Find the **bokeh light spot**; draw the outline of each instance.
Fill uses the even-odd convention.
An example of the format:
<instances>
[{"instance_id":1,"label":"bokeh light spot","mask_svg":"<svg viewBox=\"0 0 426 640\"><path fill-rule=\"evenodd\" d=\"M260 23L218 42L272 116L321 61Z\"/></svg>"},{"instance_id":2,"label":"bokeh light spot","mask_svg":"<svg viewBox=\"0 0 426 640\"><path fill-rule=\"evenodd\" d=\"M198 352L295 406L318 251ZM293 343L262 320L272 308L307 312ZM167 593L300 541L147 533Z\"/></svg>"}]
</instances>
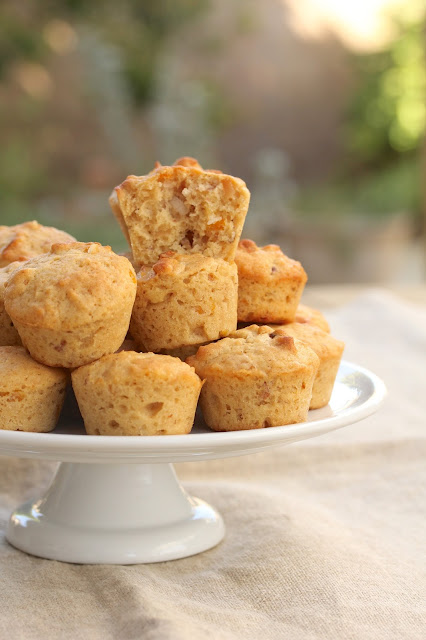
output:
<instances>
[{"instance_id":1,"label":"bokeh light spot","mask_svg":"<svg viewBox=\"0 0 426 640\"><path fill-rule=\"evenodd\" d=\"M76 31L70 24L62 20L54 19L47 23L43 31L43 37L47 43L55 53L62 54L68 53L75 49L78 39Z\"/></svg>"},{"instance_id":2,"label":"bokeh light spot","mask_svg":"<svg viewBox=\"0 0 426 640\"><path fill-rule=\"evenodd\" d=\"M46 98L50 93L52 86L52 81L49 73L43 65L33 62L20 62L16 64L13 72L13 76L21 88L33 98L42 99Z\"/></svg>"}]
</instances>

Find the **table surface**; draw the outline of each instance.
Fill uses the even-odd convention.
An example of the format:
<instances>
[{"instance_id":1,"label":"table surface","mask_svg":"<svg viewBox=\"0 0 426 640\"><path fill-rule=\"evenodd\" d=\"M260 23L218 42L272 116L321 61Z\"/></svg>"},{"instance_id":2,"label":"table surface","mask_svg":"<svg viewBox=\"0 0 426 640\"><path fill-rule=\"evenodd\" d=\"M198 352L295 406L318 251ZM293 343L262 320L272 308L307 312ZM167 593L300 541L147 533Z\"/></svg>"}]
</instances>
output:
<instances>
[{"instance_id":1,"label":"table surface","mask_svg":"<svg viewBox=\"0 0 426 640\"><path fill-rule=\"evenodd\" d=\"M308 305L320 308L323 310L347 304L355 299L367 291L373 291L378 289L378 287L355 284L343 285L308 285L305 290L303 300ZM426 305L426 284L406 286L398 285L384 287L380 287L380 291L387 291L405 301L421 305Z\"/></svg>"},{"instance_id":2,"label":"table surface","mask_svg":"<svg viewBox=\"0 0 426 640\"><path fill-rule=\"evenodd\" d=\"M241 458L175 465L188 491L218 507L228 528L225 539L217 548L191 558L155 565L115 566L80 566L33 558L10 547L4 539L4 528L11 510L47 486L55 469L55 463L3 457L0 466L0 637L64 639L142 638L148 640L182 640L205 637L217 640L315 640L416 640L424 637L425 624L426 490L425 388L426 354L426 287L397 288L316 286L307 288L303 302L324 310L335 336L346 340L345 358L368 368L384 379L390 393L381 411L362 422L312 440Z\"/></svg>"}]
</instances>

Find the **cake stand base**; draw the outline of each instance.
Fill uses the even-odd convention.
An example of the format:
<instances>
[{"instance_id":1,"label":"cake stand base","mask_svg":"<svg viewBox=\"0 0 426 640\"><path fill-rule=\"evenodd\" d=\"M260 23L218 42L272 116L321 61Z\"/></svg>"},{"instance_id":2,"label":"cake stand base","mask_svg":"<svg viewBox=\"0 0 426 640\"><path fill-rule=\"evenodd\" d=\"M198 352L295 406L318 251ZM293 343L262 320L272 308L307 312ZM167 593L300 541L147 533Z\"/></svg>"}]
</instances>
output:
<instances>
[{"instance_id":1,"label":"cake stand base","mask_svg":"<svg viewBox=\"0 0 426 640\"><path fill-rule=\"evenodd\" d=\"M11 515L6 538L13 546L32 555L71 563L94 564L132 564L157 562L187 557L214 547L224 538L224 526L221 516L208 504L187 494L179 482L171 464L110 464L62 463L45 495L39 500L25 504Z\"/></svg>"}]
</instances>

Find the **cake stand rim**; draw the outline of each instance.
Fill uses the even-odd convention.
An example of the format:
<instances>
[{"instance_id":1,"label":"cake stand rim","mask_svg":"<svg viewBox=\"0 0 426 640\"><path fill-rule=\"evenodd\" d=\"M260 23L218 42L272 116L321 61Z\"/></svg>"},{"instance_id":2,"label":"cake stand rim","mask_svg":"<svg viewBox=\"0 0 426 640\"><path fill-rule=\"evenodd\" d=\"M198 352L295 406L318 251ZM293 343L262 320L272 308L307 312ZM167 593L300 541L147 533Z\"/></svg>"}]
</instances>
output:
<instances>
[{"instance_id":1,"label":"cake stand rim","mask_svg":"<svg viewBox=\"0 0 426 640\"><path fill-rule=\"evenodd\" d=\"M34 433L0 430L0 454L26 458L32 457L62 461L70 461L73 455L76 462L81 455L81 462L101 462L110 463L115 454L119 465L127 462L140 463L154 462L154 458L149 460L145 457L159 455L158 462L166 462L169 454L171 462L180 461L179 455L186 459L219 458L229 455L237 455L240 447L243 455L250 453L250 449L258 450L314 437L357 422L373 414L382 404L387 394L386 386L381 378L367 368L342 359L336 379L343 387L350 388L348 377L355 375L358 380L352 381L358 394L348 406L344 407L334 415L314 419L319 414L328 408L309 412L309 421L290 425L226 432L216 432L212 431L182 435L144 436L97 436L56 433Z\"/></svg>"}]
</instances>

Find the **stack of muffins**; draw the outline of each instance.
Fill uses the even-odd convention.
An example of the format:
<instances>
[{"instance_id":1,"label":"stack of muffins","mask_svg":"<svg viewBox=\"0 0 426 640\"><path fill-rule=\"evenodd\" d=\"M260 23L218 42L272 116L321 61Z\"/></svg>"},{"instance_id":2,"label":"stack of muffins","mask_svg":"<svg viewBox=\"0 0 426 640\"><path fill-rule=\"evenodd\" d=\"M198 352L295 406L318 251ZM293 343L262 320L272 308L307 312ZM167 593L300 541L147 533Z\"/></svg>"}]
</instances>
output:
<instances>
[{"instance_id":1,"label":"stack of muffins","mask_svg":"<svg viewBox=\"0 0 426 640\"><path fill-rule=\"evenodd\" d=\"M158 165L147 176L130 176L111 194L110 205L129 243L131 251L123 257L96 243L81 243L62 231L32 223L0 228L0 429L43 432L55 428L70 378L87 432L94 435L150 435L190 433L199 399L206 424L213 430L227 431L279 426L306 420L308 410L328 404L344 345L330 336L328 324L320 312L299 304L307 277L301 264L285 256L276 244L260 248L250 240L239 241L251 196L243 181L217 171L205 170L192 158L181 158L172 166Z\"/></svg>"}]
</instances>

